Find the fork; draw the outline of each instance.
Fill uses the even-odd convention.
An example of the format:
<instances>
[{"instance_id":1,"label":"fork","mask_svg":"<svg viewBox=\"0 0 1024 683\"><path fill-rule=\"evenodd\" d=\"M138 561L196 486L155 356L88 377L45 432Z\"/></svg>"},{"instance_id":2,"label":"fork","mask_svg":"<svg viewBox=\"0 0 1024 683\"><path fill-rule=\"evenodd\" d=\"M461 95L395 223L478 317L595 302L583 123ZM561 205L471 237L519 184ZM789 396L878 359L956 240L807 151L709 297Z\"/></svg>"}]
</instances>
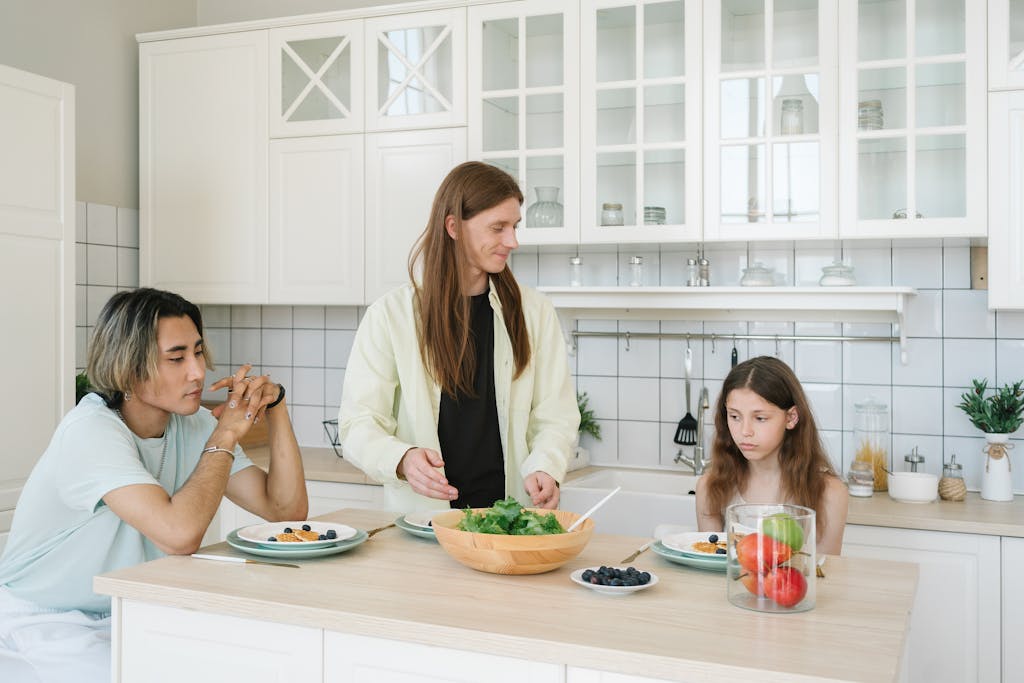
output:
<instances>
[{"instance_id":1,"label":"fork","mask_svg":"<svg viewBox=\"0 0 1024 683\"><path fill-rule=\"evenodd\" d=\"M650 540L627 557L621 560L621 564L625 564L634 561L638 556L644 552L653 544L654 540Z\"/></svg>"},{"instance_id":2,"label":"fork","mask_svg":"<svg viewBox=\"0 0 1024 683\"><path fill-rule=\"evenodd\" d=\"M382 531L392 527L396 526L395 522L391 523L371 530L367 532L367 539Z\"/></svg>"}]
</instances>

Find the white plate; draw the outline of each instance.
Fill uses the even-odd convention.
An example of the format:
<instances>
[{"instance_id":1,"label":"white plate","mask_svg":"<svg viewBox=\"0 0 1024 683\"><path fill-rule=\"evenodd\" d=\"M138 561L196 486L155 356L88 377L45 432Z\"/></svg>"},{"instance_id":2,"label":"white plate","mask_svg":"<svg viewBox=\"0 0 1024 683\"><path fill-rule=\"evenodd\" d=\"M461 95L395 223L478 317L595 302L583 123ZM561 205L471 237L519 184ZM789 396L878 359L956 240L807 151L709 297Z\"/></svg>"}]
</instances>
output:
<instances>
[{"instance_id":1,"label":"white plate","mask_svg":"<svg viewBox=\"0 0 1024 683\"><path fill-rule=\"evenodd\" d=\"M695 549L692 544L703 541L707 542L710 534L717 533L720 542L724 542L727 537L726 532L684 532L684 533L671 534L661 539L662 544L667 548L685 554L701 557L714 557L719 556L724 559L725 555L721 553L707 552L703 552Z\"/></svg>"},{"instance_id":2,"label":"white plate","mask_svg":"<svg viewBox=\"0 0 1024 683\"><path fill-rule=\"evenodd\" d=\"M353 537L358 533L356 529L343 524L318 521L285 521L248 526L237 530L237 534L240 539L266 547L271 547L283 550L295 550L329 546ZM283 533L285 528L301 529L305 525L310 526L310 530L322 535L332 528L338 536L333 539L310 541L283 542L268 540L273 536Z\"/></svg>"},{"instance_id":3,"label":"white plate","mask_svg":"<svg viewBox=\"0 0 1024 683\"><path fill-rule=\"evenodd\" d=\"M584 568L574 571L570 576L571 580L580 585L593 590L599 593L610 595L623 595L631 593L654 586L658 583L658 578L654 573L650 572L650 581L646 584L634 586L606 586L587 582L582 579L582 574L588 569L595 571L601 568L597 566L595 567Z\"/></svg>"},{"instance_id":4,"label":"white plate","mask_svg":"<svg viewBox=\"0 0 1024 683\"><path fill-rule=\"evenodd\" d=\"M446 510L426 510L407 514L404 518L409 525L432 530L431 520L435 516Z\"/></svg>"}]
</instances>

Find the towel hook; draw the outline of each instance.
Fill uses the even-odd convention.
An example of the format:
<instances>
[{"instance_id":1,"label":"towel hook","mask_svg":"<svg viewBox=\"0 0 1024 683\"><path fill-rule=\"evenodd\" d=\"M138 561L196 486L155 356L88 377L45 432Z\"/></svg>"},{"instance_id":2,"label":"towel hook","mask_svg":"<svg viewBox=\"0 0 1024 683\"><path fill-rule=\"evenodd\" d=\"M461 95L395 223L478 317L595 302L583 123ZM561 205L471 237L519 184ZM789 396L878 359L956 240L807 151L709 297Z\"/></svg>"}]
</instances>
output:
<instances>
[{"instance_id":1,"label":"towel hook","mask_svg":"<svg viewBox=\"0 0 1024 683\"><path fill-rule=\"evenodd\" d=\"M628 353L630 350L630 332L626 330L625 337L625 349Z\"/></svg>"},{"instance_id":2,"label":"towel hook","mask_svg":"<svg viewBox=\"0 0 1024 683\"><path fill-rule=\"evenodd\" d=\"M777 333L775 336L775 355L777 358L781 357L780 346L780 341L779 336Z\"/></svg>"},{"instance_id":3,"label":"towel hook","mask_svg":"<svg viewBox=\"0 0 1024 683\"><path fill-rule=\"evenodd\" d=\"M690 348L690 341L691 337L690 333L686 333L686 347L688 351Z\"/></svg>"}]
</instances>

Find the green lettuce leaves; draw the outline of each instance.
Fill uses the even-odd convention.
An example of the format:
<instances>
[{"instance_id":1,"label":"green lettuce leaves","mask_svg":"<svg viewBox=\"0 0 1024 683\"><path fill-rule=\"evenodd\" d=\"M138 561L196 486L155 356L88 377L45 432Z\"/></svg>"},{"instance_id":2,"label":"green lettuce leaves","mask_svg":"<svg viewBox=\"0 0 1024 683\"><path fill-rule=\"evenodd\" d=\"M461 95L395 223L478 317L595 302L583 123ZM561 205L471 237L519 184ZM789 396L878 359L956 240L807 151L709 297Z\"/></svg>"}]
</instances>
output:
<instances>
[{"instance_id":1,"label":"green lettuce leaves","mask_svg":"<svg viewBox=\"0 0 1024 683\"><path fill-rule=\"evenodd\" d=\"M456 527L460 530L478 533L516 535L541 535L567 533L553 513L541 514L523 509L519 502L512 496L502 500L496 501L492 507L482 512L475 512L468 508L464 511L464 517Z\"/></svg>"}]
</instances>

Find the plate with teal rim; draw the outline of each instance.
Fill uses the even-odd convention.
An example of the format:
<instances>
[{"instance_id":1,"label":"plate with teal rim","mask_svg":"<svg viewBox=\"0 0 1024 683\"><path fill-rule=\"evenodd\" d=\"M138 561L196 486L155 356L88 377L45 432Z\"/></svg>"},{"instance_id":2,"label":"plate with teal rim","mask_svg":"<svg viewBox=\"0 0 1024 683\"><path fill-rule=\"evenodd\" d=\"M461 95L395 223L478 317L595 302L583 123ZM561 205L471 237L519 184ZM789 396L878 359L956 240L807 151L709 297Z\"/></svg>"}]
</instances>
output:
<instances>
[{"instance_id":1,"label":"plate with teal rim","mask_svg":"<svg viewBox=\"0 0 1024 683\"><path fill-rule=\"evenodd\" d=\"M350 540L358 534L356 529L345 524L312 521L284 521L286 522L266 523L242 527L235 530L239 540L270 548L293 551L332 546L341 541ZM287 533L293 529L298 533L310 532L323 537L333 530L335 538L316 539L307 541L301 540L282 541L275 538L279 535Z\"/></svg>"},{"instance_id":2,"label":"plate with teal rim","mask_svg":"<svg viewBox=\"0 0 1024 683\"><path fill-rule=\"evenodd\" d=\"M436 542L436 535L433 529L412 524L406 520L406 516L402 515L395 520L396 526L406 532L414 536L435 541Z\"/></svg>"},{"instance_id":3,"label":"plate with teal rim","mask_svg":"<svg viewBox=\"0 0 1024 683\"><path fill-rule=\"evenodd\" d=\"M703 557L695 555L690 555L678 552L665 547L661 541L657 541L651 545L651 550L668 561L700 569L721 572L726 572L726 555L710 556Z\"/></svg>"},{"instance_id":4,"label":"plate with teal rim","mask_svg":"<svg viewBox=\"0 0 1024 683\"><path fill-rule=\"evenodd\" d=\"M226 540L231 547L249 554L280 559L288 558L305 559L332 555L344 552L358 546L367 540L368 536L367 532L363 530L358 530L355 536L325 547L288 550L281 550L264 546L241 539L234 530L229 533Z\"/></svg>"}]
</instances>

